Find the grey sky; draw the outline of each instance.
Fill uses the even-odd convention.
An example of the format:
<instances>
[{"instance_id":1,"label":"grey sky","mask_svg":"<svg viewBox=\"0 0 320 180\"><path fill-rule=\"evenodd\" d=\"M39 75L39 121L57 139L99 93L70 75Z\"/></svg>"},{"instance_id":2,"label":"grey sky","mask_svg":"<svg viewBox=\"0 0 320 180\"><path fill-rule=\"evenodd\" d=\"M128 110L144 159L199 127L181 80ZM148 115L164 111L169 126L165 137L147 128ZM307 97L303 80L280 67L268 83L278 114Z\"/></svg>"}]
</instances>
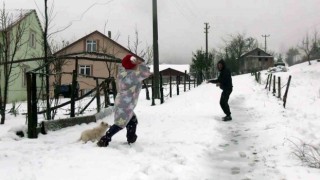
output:
<instances>
[{"instance_id":1,"label":"grey sky","mask_svg":"<svg viewBox=\"0 0 320 180\"><path fill-rule=\"evenodd\" d=\"M184 62L190 62L192 57L192 52L205 47L204 22L210 23L209 36L209 49L213 48L218 49L222 47L223 43L222 38L227 39L230 34L244 33L257 39L264 49L264 38L260 35L271 34L267 39L268 45L268 49L278 53L284 53L290 47L297 45L308 32L311 36L315 30L320 31L320 0L158 0L159 51L160 58L160 62L169 62L173 63ZM140 40L142 41L141 48L145 48L146 44L152 45L152 0L52 0L48 0L49 7L54 4L55 19L53 19L51 31L64 27L72 22L72 26L66 30L54 36L57 40L66 40L73 41L86 35L95 30L104 31L106 23L106 31L112 31L113 36L119 35L118 42L127 48L128 35L133 41L135 29L138 28ZM24 8L33 9L37 9L38 15L42 18L40 13L43 9L43 0L0 0L2 7L3 1L8 9L16 8L20 9ZM39 7L40 11L37 8L36 3Z\"/></svg>"}]
</instances>

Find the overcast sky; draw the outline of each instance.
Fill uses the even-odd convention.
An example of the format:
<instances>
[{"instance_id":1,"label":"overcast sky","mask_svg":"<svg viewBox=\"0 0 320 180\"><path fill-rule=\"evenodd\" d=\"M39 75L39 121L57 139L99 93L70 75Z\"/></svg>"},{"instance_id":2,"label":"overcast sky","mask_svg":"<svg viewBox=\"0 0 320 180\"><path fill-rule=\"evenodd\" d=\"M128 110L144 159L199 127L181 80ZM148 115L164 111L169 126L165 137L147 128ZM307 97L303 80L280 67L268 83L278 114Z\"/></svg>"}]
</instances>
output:
<instances>
[{"instance_id":1,"label":"overcast sky","mask_svg":"<svg viewBox=\"0 0 320 180\"><path fill-rule=\"evenodd\" d=\"M159 54L160 62L178 63L183 62L189 63L192 57L192 53L199 49L205 49L205 44L204 23L207 22L210 26L208 39L209 41L209 49L215 48L216 49L223 47L223 39L227 39L229 35L233 34L242 33L257 39L264 49L264 39L261 35L271 35L267 39L268 49L278 53L285 53L288 48L297 45L308 32L311 36L315 30L320 31L320 0L202 0L158 0L158 16ZM61 40L74 41L96 30L102 32L112 31L113 37L119 36L117 42L127 47L128 35L133 40L136 27L138 29L140 41L142 41L141 48L145 48L146 45L152 45L152 0L48 0L48 4L51 8L54 5L53 11L55 16L51 25L51 32L64 27L72 23L70 27L64 31L54 36L56 40ZM43 0L0 0L2 6L4 1L7 9L37 9L40 19L44 19L42 17L44 6Z\"/></svg>"}]
</instances>

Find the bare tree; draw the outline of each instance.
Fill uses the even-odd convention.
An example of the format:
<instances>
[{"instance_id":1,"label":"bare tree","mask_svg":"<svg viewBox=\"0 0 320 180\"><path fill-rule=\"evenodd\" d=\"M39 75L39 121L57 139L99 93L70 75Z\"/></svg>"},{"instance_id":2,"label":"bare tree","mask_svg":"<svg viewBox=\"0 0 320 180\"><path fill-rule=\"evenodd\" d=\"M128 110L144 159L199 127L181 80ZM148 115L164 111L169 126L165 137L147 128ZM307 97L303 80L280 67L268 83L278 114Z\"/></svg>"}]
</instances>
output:
<instances>
[{"instance_id":1,"label":"bare tree","mask_svg":"<svg viewBox=\"0 0 320 180\"><path fill-rule=\"evenodd\" d=\"M304 52L304 53L306 57L309 64L310 65L311 65L310 58L312 51L312 43L310 42L310 38L308 34L308 32L305 37L303 39L300 45L297 46Z\"/></svg>"},{"instance_id":2,"label":"bare tree","mask_svg":"<svg viewBox=\"0 0 320 180\"><path fill-rule=\"evenodd\" d=\"M0 62L1 66L0 71L0 78L3 83L0 84L0 106L1 124L5 124L5 114L6 106L8 99L8 92L10 84L14 78L14 76L12 76L12 72L15 67L14 61L15 61L17 57L17 53L27 42L23 41L23 36L26 32L27 22L25 21L21 21L14 23L13 16L6 12L4 5L0 12ZM23 15L21 11L21 16Z\"/></svg>"},{"instance_id":3,"label":"bare tree","mask_svg":"<svg viewBox=\"0 0 320 180\"><path fill-rule=\"evenodd\" d=\"M149 46L147 43L145 50L146 54L145 53L145 58L143 58L147 61L145 62L148 66L149 65L153 62L153 53L154 55L153 50L153 46Z\"/></svg>"},{"instance_id":4,"label":"bare tree","mask_svg":"<svg viewBox=\"0 0 320 180\"><path fill-rule=\"evenodd\" d=\"M246 37L245 34L240 34L240 33L236 35L230 35L230 39L228 40L224 40L225 42L225 47L223 48L225 52L220 52L219 56L224 58L229 67L232 72L238 72L239 70L239 59L243 54L252 50L257 47L258 47L258 44L257 40L251 37ZM224 54L220 54L222 53L224 53Z\"/></svg>"},{"instance_id":5,"label":"bare tree","mask_svg":"<svg viewBox=\"0 0 320 180\"><path fill-rule=\"evenodd\" d=\"M320 58L320 39L318 38L318 34L317 30L315 30L313 35L312 44L311 53L311 57L309 58L315 59Z\"/></svg>"},{"instance_id":6,"label":"bare tree","mask_svg":"<svg viewBox=\"0 0 320 180\"><path fill-rule=\"evenodd\" d=\"M153 55L153 47L148 45L146 42L146 47L145 49L141 49L139 48L142 43L139 38L139 33L137 28L135 28L135 38L133 42L134 43L131 43L130 38L130 36L128 36L128 49L132 52L134 53L143 59L147 60L146 61L145 63L147 64L151 64L152 63Z\"/></svg>"},{"instance_id":7,"label":"bare tree","mask_svg":"<svg viewBox=\"0 0 320 180\"><path fill-rule=\"evenodd\" d=\"M286 54L286 58L285 60L289 66L291 66L295 64L296 62L296 58L299 54L299 50L296 48L293 47L289 48L289 49Z\"/></svg>"},{"instance_id":8,"label":"bare tree","mask_svg":"<svg viewBox=\"0 0 320 180\"><path fill-rule=\"evenodd\" d=\"M105 38L101 43L102 43L99 48L99 51L105 54L107 54L111 55L115 57L120 53L120 51L112 42L108 42ZM112 62L110 62L106 61L105 64L108 71L108 76L109 78L116 74L116 63ZM120 35L118 34L113 38L111 37L111 33L109 30L108 35L111 40L116 42ZM106 34L106 31L107 21L104 26L104 34Z\"/></svg>"}]
</instances>

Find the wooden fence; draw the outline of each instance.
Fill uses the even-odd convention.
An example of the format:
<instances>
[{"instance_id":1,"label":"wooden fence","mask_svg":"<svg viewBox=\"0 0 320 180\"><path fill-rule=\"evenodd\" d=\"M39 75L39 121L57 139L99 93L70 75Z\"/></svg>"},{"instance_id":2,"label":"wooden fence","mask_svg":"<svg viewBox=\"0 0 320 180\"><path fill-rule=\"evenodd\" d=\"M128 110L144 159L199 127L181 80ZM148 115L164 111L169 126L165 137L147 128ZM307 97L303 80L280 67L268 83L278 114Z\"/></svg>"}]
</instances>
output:
<instances>
[{"instance_id":1,"label":"wooden fence","mask_svg":"<svg viewBox=\"0 0 320 180\"><path fill-rule=\"evenodd\" d=\"M172 98L173 96L173 92L175 91L177 96L179 96L181 91L186 92L187 90L191 90L192 85L194 87L195 87L199 85L200 83L197 82L196 79L190 79L190 77L185 71L182 79L182 76L169 76L169 82L165 83L167 84L164 83L162 74L160 72L160 102L161 104L164 103L165 97L169 97ZM154 78L152 75L150 78L144 81L144 86L146 89L146 99L150 100L150 95L148 87L151 87L151 95L152 93L151 101L152 99L151 104L153 107L155 104L155 99L157 99L153 96L155 89L154 82ZM169 92L168 92L167 96L164 91L166 89L165 86L168 87ZM150 80L151 84L148 83ZM173 86L175 85L176 87L174 88Z\"/></svg>"},{"instance_id":2,"label":"wooden fence","mask_svg":"<svg viewBox=\"0 0 320 180\"><path fill-rule=\"evenodd\" d=\"M77 119L73 117L81 115L89 106L95 99L96 101L97 113L101 111L102 104L101 99L101 94L105 95L104 96L104 108L113 105L110 102L109 95L112 94L115 99L117 92L115 80L113 77L108 78L80 75L86 78L90 78L95 79L96 83L95 87L83 95L79 97L77 95L77 79L79 75L78 72L78 60L79 58L87 60L96 61L101 61L106 62L106 61L118 63L122 61L115 58L111 59L104 58L94 58L85 56L81 57L75 56L66 56L57 58L58 59L65 58L70 60L75 60L75 67L72 73L71 72L72 78L70 97L70 101L65 102L56 106L47 108L41 111L39 109L39 94L37 94L37 89L39 89L37 82L37 77L44 76L50 76L55 74L44 74L42 70L47 66L55 60L52 60L46 64L35 69L30 71L26 72L27 92L27 108L28 114L27 118L28 122L28 138L37 138L39 132L39 128L38 117L39 114L50 113L51 118L51 112L56 110L65 106L70 106L70 118ZM93 95L92 99L80 110L78 114L75 113L75 102L90 96L88 95ZM55 96L54 96L54 98L60 98ZM63 72L60 74L64 74ZM71 73L64 73L67 74Z\"/></svg>"},{"instance_id":3,"label":"wooden fence","mask_svg":"<svg viewBox=\"0 0 320 180\"><path fill-rule=\"evenodd\" d=\"M288 94L289 89L292 75L290 75L286 84L282 86L281 83L281 76L277 77L271 73L272 74L268 74L266 81L265 89L267 89L270 93L272 90L272 94L278 98L279 99L283 101L283 107L285 108L286 106ZM261 84L261 74L260 72L256 72L254 73L255 79L256 81ZM281 91L284 87L286 88L284 94L282 98L282 91Z\"/></svg>"}]
</instances>

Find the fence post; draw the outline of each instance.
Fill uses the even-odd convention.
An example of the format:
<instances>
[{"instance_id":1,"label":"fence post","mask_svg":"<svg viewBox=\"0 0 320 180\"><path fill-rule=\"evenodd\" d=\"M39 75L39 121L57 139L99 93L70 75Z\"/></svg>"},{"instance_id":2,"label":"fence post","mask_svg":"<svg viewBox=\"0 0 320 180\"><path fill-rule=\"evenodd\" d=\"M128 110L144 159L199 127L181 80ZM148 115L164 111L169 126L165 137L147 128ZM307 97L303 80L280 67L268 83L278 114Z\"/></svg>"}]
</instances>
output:
<instances>
[{"instance_id":1,"label":"fence post","mask_svg":"<svg viewBox=\"0 0 320 180\"><path fill-rule=\"evenodd\" d=\"M188 77L188 81L189 91L191 88L191 83L190 74Z\"/></svg>"},{"instance_id":2,"label":"fence post","mask_svg":"<svg viewBox=\"0 0 320 180\"><path fill-rule=\"evenodd\" d=\"M107 82L106 81L108 80L105 80L101 83L103 83L102 86L104 94L105 107L104 105L105 109L106 108L110 105L109 94L107 88Z\"/></svg>"},{"instance_id":3,"label":"fence post","mask_svg":"<svg viewBox=\"0 0 320 180\"><path fill-rule=\"evenodd\" d=\"M170 74L169 81L169 89L170 99L172 96L172 77Z\"/></svg>"},{"instance_id":4,"label":"fence post","mask_svg":"<svg viewBox=\"0 0 320 180\"><path fill-rule=\"evenodd\" d=\"M73 70L72 77L71 93L71 100L70 107L71 105L70 117L75 117L75 96L76 84L76 80L77 76L76 78L77 75L76 70Z\"/></svg>"},{"instance_id":5,"label":"fence post","mask_svg":"<svg viewBox=\"0 0 320 180\"><path fill-rule=\"evenodd\" d=\"M268 74L267 81L265 88L266 89L267 89L269 81L269 78L270 74Z\"/></svg>"},{"instance_id":6,"label":"fence post","mask_svg":"<svg viewBox=\"0 0 320 180\"><path fill-rule=\"evenodd\" d=\"M271 91L271 87L272 79L272 74L270 74L270 76L269 80L270 78L269 83L269 91Z\"/></svg>"},{"instance_id":7,"label":"fence post","mask_svg":"<svg viewBox=\"0 0 320 180\"><path fill-rule=\"evenodd\" d=\"M154 106L155 104L155 88L154 85L155 87L154 82L154 76L152 76L152 102L151 106Z\"/></svg>"},{"instance_id":8,"label":"fence post","mask_svg":"<svg viewBox=\"0 0 320 180\"><path fill-rule=\"evenodd\" d=\"M161 72L160 74L160 97L161 95L160 103L163 104L164 103L164 99L163 86L163 81L162 77L163 79Z\"/></svg>"},{"instance_id":9,"label":"fence post","mask_svg":"<svg viewBox=\"0 0 320 180\"><path fill-rule=\"evenodd\" d=\"M277 94L276 93L276 76L274 74L273 79L273 95Z\"/></svg>"},{"instance_id":10,"label":"fence post","mask_svg":"<svg viewBox=\"0 0 320 180\"><path fill-rule=\"evenodd\" d=\"M256 82L258 82L257 72L255 70L254 74Z\"/></svg>"},{"instance_id":11,"label":"fence post","mask_svg":"<svg viewBox=\"0 0 320 180\"><path fill-rule=\"evenodd\" d=\"M285 108L287 100L287 96L290 84L291 80L291 76L290 74L288 81L285 93L283 99L284 104L283 102L284 109Z\"/></svg>"},{"instance_id":12,"label":"fence post","mask_svg":"<svg viewBox=\"0 0 320 180\"><path fill-rule=\"evenodd\" d=\"M281 99L281 78L279 75L278 80L278 98Z\"/></svg>"},{"instance_id":13,"label":"fence post","mask_svg":"<svg viewBox=\"0 0 320 180\"><path fill-rule=\"evenodd\" d=\"M99 82L98 78L95 78L96 84L96 98L97 108L97 112L100 112L101 108L100 95L100 91Z\"/></svg>"},{"instance_id":14,"label":"fence post","mask_svg":"<svg viewBox=\"0 0 320 180\"><path fill-rule=\"evenodd\" d=\"M38 137L37 130L37 99L36 94L37 96L36 79L36 75L28 72L27 74L26 72L27 86L27 90L28 108L28 138L36 138Z\"/></svg>"},{"instance_id":15,"label":"fence post","mask_svg":"<svg viewBox=\"0 0 320 180\"><path fill-rule=\"evenodd\" d=\"M186 81L187 75L187 71L185 69L184 78L184 92L186 92Z\"/></svg>"},{"instance_id":16,"label":"fence post","mask_svg":"<svg viewBox=\"0 0 320 180\"><path fill-rule=\"evenodd\" d=\"M261 84L261 72L259 70L258 75L258 83Z\"/></svg>"},{"instance_id":17,"label":"fence post","mask_svg":"<svg viewBox=\"0 0 320 180\"><path fill-rule=\"evenodd\" d=\"M177 95L179 95L179 76L176 76L176 81L177 91Z\"/></svg>"},{"instance_id":18,"label":"fence post","mask_svg":"<svg viewBox=\"0 0 320 180\"><path fill-rule=\"evenodd\" d=\"M148 86L146 82L145 81L144 79L143 81L142 81L144 86L145 86L146 95L146 99L149 100L150 100L150 98ZM147 81L148 81L148 80L147 79Z\"/></svg>"}]
</instances>

